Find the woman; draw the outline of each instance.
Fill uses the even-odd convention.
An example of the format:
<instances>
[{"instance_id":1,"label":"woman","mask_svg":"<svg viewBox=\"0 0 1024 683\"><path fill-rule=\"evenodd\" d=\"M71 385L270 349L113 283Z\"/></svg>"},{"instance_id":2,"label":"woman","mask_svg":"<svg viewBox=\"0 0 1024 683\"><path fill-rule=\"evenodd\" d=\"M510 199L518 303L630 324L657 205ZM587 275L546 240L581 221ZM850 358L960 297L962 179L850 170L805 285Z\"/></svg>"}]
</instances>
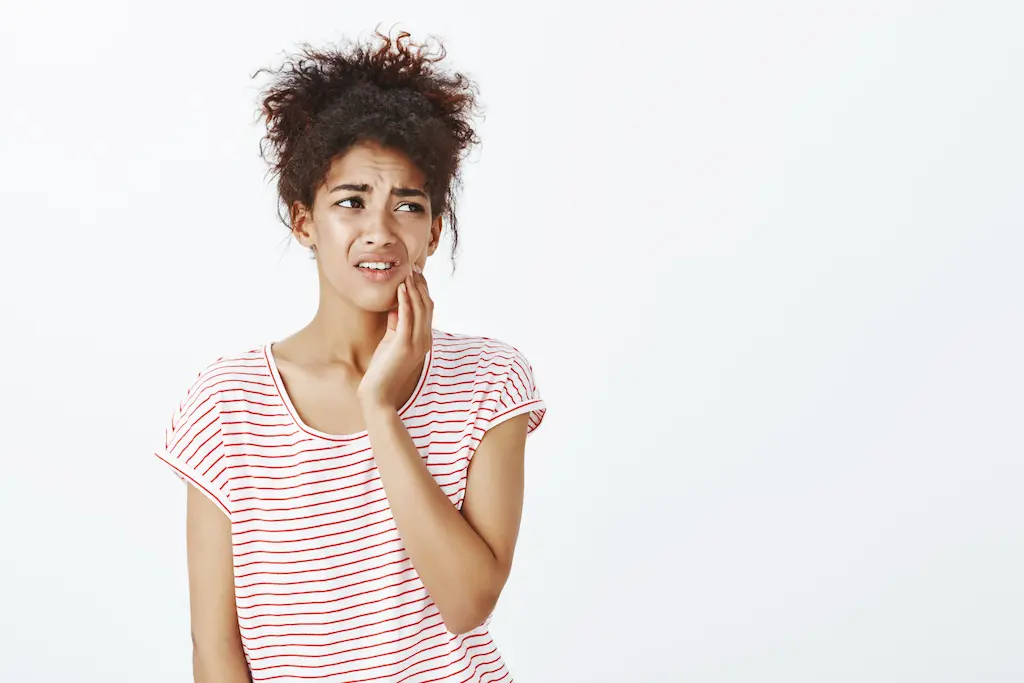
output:
<instances>
[{"instance_id":1,"label":"woman","mask_svg":"<svg viewBox=\"0 0 1024 683\"><path fill-rule=\"evenodd\" d=\"M173 416L159 457L188 482L187 537L194 675L197 683L257 681L491 682L512 680L486 628L486 624L509 574L521 516L525 439L546 413L527 360L515 348L498 340L432 330L433 303L422 270L446 230L457 244L454 198L461 158L477 138L468 118L474 107L473 85L464 77L437 68L445 53L431 54L403 33L393 40L377 32L375 43L328 51L307 48L277 70L261 101L268 131L262 149L275 174L286 226L315 259L319 280L319 308L309 324L285 339L217 359L199 374Z\"/></svg>"}]
</instances>

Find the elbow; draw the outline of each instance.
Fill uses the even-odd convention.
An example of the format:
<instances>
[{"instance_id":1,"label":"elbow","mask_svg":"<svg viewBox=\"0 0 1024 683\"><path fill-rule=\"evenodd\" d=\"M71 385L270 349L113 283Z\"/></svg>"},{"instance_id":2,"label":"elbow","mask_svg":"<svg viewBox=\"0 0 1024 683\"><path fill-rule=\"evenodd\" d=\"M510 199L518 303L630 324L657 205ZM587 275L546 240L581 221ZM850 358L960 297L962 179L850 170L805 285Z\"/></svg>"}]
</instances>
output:
<instances>
[{"instance_id":1,"label":"elbow","mask_svg":"<svg viewBox=\"0 0 1024 683\"><path fill-rule=\"evenodd\" d=\"M478 628L492 612L497 602L497 594L488 593L472 597L468 597L456 605L450 605L445 609L441 609L441 616L447 631L455 635L464 635Z\"/></svg>"},{"instance_id":2,"label":"elbow","mask_svg":"<svg viewBox=\"0 0 1024 683\"><path fill-rule=\"evenodd\" d=\"M486 573L482 572L467 580L463 580L448 586L451 590L441 597L446 599L434 599L446 628L453 635L464 635L480 627L493 612L510 572L510 565L495 562L488 569Z\"/></svg>"},{"instance_id":3,"label":"elbow","mask_svg":"<svg viewBox=\"0 0 1024 683\"><path fill-rule=\"evenodd\" d=\"M444 622L446 630L453 635L464 635L479 627L486 618L486 614L482 617L478 618L469 618L465 616L461 616L453 618L445 618Z\"/></svg>"},{"instance_id":4,"label":"elbow","mask_svg":"<svg viewBox=\"0 0 1024 683\"><path fill-rule=\"evenodd\" d=\"M192 652L193 680L197 683L251 683L251 675L239 641L229 641L229 643L211 642L209 638L198 638L192 633Z\"/></svg>"},{"instance_id":5,"label":"elbow","mask_svg":"<svg viewBox=\"0 0 1024 683\"><path fill-rule=\"evenodd\" d=\"M453 635L464 635L472 631L481 625L486 617L477 620L475 619L467 619L463 617L458 619L445 619L444 622L446 630Z\"/></svg>"}]
</instances>

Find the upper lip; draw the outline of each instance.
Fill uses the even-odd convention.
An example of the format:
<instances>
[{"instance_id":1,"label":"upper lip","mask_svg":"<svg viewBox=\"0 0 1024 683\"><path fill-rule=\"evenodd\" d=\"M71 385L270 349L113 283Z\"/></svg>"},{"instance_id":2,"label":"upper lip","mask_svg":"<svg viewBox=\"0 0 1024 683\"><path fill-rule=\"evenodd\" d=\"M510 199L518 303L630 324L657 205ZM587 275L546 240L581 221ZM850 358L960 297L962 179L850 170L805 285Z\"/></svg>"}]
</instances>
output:
<instances>
[{"instance_id":1,"label":"upper lip","mask_svg":"<svg viewBox=\"0 0 1024 683\"><path fill-rule=\"evenodd\" d=\"M357 257L353 265L357 266L361 263L390 263L394 266L397 266L401 264L401 260L399 256L395 254L379 253L372 254L362 254Z\"/></svg>"}]
</instances>

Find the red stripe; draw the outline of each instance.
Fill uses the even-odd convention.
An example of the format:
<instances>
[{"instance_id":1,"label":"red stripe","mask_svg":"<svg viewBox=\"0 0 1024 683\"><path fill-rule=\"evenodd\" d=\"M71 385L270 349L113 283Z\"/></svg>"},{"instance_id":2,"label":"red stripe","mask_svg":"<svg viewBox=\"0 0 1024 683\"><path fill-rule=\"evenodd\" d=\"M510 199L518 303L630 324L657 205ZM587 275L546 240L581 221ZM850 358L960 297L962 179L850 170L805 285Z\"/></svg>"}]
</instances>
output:
<instances>
[{"instance_id":1,"label":"red stripe","mask_svg":"<svg viewBox=\"0 0 1024 683\"><path fill-rule=\"evenodd\" d=\"M250 640L277 638L280 642L272 644L250 647L250 650L256 650L282 647L281 641L286 642L291 638L335 636L339 634L392 622L398 620L390 617L385 620L327 632L311 634L306 631L291 633L283 633L277 632L260 635L249 636ZM377 638L395 633L401 630L415 627L429 620L434 622L423 628L429 629L437 626L441 619L439 612L425 613L418 608L412 615L421 614L420 619L417 621L376 632L326 643L318 642L313 646L318 647L326 645L332 646L341 645L371 638ZM317 625L325 625L332 622L323 622L315 624L289 624L287 627ZM255 627L239 626L244 630L254 630L258 628L272 628L267 626ZM339 619L332 623L342 623L350 621L349 619ZM417 605L419 601L411 601L405 604ZM407 592L421 592L422 589ZM297 643L293 646L304 646Z\"/></svg>"},{"instance_id":2,"label":"red stripe","mask_svg":"<svg viewBox=\"0 0 1024 683\"><path fill-rule=\"evenodd\" d=\"M390 606L359 616L364 617L387 612L389 616L377 622L370 622L322 634L308 634L312 635L333 635L339 633L355 631L369 627L390 623L411 615L420 614L424 609L423 605L427 590L420 585L408 590L388 595L369 602L361 603L349 607L318 612L300 612L283 615L288 617L309 616L325 616L343 613L353 608L381 603L387 600L394 601ZM347 616L333 621L321 621L314 623L293 623L252 626L245 626L240 623L240 629L307 627L317 625L324 626L342 623L352 623L352 616ZM249 616L239 614L239 620L247 620L264 619L280 615L269 615L265 614ZM399 597L421 593L423 597L411 599L406 602L396 602ZM406 614L400 614L397 609L405 606L411 606L416 610ZM416 580L411 579L393 587L397 588L405 583L414 583ZM382 632L383 633L393 632L405 626ZM360 636L350 640L357 640L368 636ZM376 591L364 591L365 595ZM253 636L257 637L270 637L268 636Z\"/></svg>"}]
</instances>

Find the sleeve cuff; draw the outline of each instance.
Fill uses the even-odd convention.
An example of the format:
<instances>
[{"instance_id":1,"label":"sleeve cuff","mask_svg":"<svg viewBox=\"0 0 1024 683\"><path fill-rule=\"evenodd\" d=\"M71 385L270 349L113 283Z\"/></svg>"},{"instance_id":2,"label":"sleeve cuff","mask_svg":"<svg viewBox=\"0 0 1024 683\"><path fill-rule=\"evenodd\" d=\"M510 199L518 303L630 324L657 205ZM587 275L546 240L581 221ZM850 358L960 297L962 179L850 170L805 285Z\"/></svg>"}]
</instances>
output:
<instances>
[{"instance_id":1,"label":"sleeve cuff","mask_svg":"<svg viewBox=\"0 0 1024 683\"><path fill-rule=\"evenodd\" d=\"M184 468L179 460L171 457L164 451L153 451L156 457L170 467L181 481L192 485L220 508L226 515L230 517L229 501L223 491L212 482L201 477L194 471Z\"/></svg>"},{"instance_id":2,"label":"sleeve cuff","mask_svg":"<svg viewBox=\"0 0 1024 683\"><path fill-rule=\"evenodd\" d=\"M531 434L541 423L546 413L546 405L543 399L531 399L515 405L502 411L491 418L485 427L485 431L490 429L514 417L527 413L532 414L528 424L527 435Z\"/></svg>"}]
</instances>

